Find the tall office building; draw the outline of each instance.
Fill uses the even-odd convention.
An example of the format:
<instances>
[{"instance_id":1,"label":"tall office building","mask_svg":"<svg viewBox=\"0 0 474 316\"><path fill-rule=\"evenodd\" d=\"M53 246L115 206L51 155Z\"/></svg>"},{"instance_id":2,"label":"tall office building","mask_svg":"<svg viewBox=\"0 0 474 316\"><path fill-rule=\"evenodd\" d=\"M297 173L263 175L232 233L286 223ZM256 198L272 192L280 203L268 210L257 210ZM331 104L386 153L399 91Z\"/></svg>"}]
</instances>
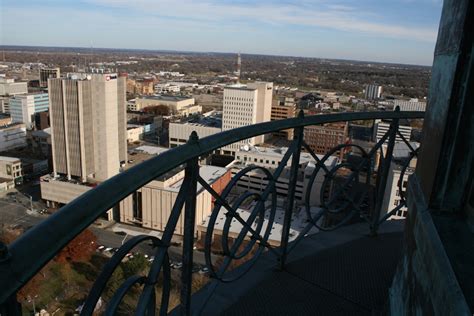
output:
<instances>
[{"instance_id":1,"label":"tall office building","mask_svg":"<svg viewBox=\"0 0 474 316\"><path fill-rule=\"evenodd\" d=\"M70 74L67 78L49 79L50 108L53 160L53 168L56 175L65 175L69 179L76 177L83 181L90 179L97 181L103 181L113 176L119 172L121 161L126 161L126 113L125 78L119 77L115 74Z\"/></svg>"},{"instance_id":2,"label":"tall office building","mask_svg":"<svg viewBox=\"0 0 474 316\"><path fill-rule=\"evenodd\" d=\"M376 85L367 85L365 91L365 98L368 100L372 100L381 98L382 92L383 91L382 86Z\"/></svg>"},{"instance_id":3,"label":"tall office building","mask_svg":"<svg viewBox=\"0 0 474 316\"><path fill-rule=\"evenodd\" d=\"M13 123L25 123L27 128L33 127L34 123L34 114L36 113L48 111L49 107L49 99L47 93L31 93L29 94L24 94L16 95L10 98L9 103L9 110Z\"/></svg>"},{"instance_id":4,"label":"tall office building","mask_svg":"<svg viewBox=\"0 0 474 316\"><path fill-rule=\"evenodd\" d=\"M40 80L39 79L40 85L40 87L47 87L48 85L48 79L60 78L60 68L58 67L56 68L43 68L39 70L39 74Z\"/></svg>"},{"instance_id":5,"label":"tall office building","mask_svg":"<svg viewBox=\"0 0 474 316\"><path fill-rule=\"evenodd\" d=\"M263 122L270 121L271 118L273 83L265 82L255 82L244 85L233 85L225 87L223 99L223 131ZM224 148L224 153L233 154L245 145L255 145L261 143L265 140L265 134L229 145Z\"/></svg>"}]
</instances>

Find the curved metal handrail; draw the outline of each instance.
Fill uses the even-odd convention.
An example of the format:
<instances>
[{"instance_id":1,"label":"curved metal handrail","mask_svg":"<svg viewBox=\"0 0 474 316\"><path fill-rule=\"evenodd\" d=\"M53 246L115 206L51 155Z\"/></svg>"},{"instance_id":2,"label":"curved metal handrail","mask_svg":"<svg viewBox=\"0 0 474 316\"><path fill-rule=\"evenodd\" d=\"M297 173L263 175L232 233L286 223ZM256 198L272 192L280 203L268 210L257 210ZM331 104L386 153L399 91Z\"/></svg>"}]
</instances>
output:
<instances>
[{"instance_id":1,"label":"curved metal handrail","mask_svg":"<svg viewBox=\"0 0 474 316\"><path fill-rule=\"evenodd\" d=\"M6 260L0 260L0 302L4 302L19 289L30 279L65 246L75 237L89 226L106 211L115 206L118 202L157 177L177 167L190 160L232 143L260 135L280 130L344 121L386 119L420 119L424 118L424 112L411 111L407 112L357 112L320 115L305 117L301 116L294 118L262 123L226 131L169 150L157 156L127 170L105 181L93 189L88 191L63 207L47 219L26 232L9 246Z\"/></svg>"}]
</instances>

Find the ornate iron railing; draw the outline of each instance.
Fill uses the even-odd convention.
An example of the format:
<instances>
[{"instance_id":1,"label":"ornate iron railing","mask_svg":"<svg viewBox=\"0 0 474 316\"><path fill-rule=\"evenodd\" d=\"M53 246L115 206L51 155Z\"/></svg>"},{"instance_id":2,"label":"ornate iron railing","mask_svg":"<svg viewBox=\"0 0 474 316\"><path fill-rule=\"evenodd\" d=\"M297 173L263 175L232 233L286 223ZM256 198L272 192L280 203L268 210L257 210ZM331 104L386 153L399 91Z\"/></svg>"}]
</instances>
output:
<instances>
[{"instance_id":1,"label":"ornate iron railing","mask_svg":"<svg viewBox=\"0 0 474 316\"><path fill-rule=\"evenodd\" d=\"M195 227L196 188L198 183L214 197L215 203L209 220L205 241L205 257L211 280L208 300L212 294L212 285L221 282L231 282L244 275L264 251L272 252L278 260L280 267L284 268L288 255L313 227L323 230L334 230L355 218L367 221L371 233L375 235L380 224L404 206L404 198L402 194L402 203L381 217L382 202L392 159L395 140L398 135L411 150L411 157L416 156L417 152L400 132L398 126L400 119L422 119L425 112L401 112L397 110L393 112L375 112L345 113L304 117L301 111L298 117L285 120L268 122L227 131L199 140L194 132L187 144L167 151L113 177L69 203L47 219L26 232L9 246L0 245L0 299L3 313L14 314L20 312L15 297L17 291L76 236L117 203L159 176L185 163L185 177L173 207L161 239L146 235L134 237L125 243L112 257L105 266L95 282L80 314L91 315L111 275L129 251L137 245L145 241L151 241L155 249L155 257L147 276L134 276L127 279L115 293L106 307L106 314L113 315L127 291L135 284L142 284L142 289L135 315L153 315L156 311L155 287L161 279L162 292L160 314L167 315L170 292L170 263L168 251L178 221L184 207L184 233L182 247L182 262L180 303L179 310L181 314L191 315L191 289ZM286 153L276 169L269 170L259 166L248 166L237 173L220 195L199 174L199 157L235 142L284 129L294 129L294 137ZM304 126L328 123L376 119L391 120L390 128L368 153L356 144L340 144L320 159L304 140ZM307 188L303 201L306 212L306 225L290 244L290 228L294 209L300 154L303 148L315 159L316 165L309 181L311 187L320 171L324 173L324 180L321 187L319 211L314 214L310 212L310 196L311 188ZM275 218L277 194L276 183L291 158L291 165L280 246L271 246L268 240ZM255 171L263 173L268 183L263 192L247 191L231 203L226 198L242 176ZM218 216L223 212L226 217L220 245L224 254L220 263L213 262L211 254L213 230ZM334 153L352 149L360 152L358 162L341 161L330 170L324 163ZM247 219L243 219L237 210L240 204L250 199L256 202ZM243 227L230 245L229 241L229 228L232 221L237 221ZM376 172L372 172L376 153L380 153L380 161ZM232 261L247 258L244 263L232 268ZM344 177L337 177L337 171L346 170ZM329 218L333 221L322 225L321 220ZM381 146L386 142L387 148L384 154ZM401 179L409 162L410 158L406 162ZM400 180L399 188L401 195L403 191Z\"/></svg>"}]
</instances>

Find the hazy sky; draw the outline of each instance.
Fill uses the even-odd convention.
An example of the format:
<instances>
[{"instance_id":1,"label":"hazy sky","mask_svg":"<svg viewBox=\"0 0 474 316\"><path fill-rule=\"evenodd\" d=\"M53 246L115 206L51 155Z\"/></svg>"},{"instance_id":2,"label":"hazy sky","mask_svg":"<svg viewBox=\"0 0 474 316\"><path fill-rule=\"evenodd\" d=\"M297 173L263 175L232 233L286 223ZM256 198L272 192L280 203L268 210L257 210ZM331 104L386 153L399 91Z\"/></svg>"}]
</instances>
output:
<instances>
[{"instance_id":1,"label":"hazy sky","mask_svg":"<svg viewBox=\"0 0 474 316\"><path fill-rule=\"evenodd\" d=\"M1 0L1 45L63 46L125 48L250 53L364 60L431 65L442 5L442 0L270 0L204 0L200 1L186 0Z\"/></svg>"}]
</instances>

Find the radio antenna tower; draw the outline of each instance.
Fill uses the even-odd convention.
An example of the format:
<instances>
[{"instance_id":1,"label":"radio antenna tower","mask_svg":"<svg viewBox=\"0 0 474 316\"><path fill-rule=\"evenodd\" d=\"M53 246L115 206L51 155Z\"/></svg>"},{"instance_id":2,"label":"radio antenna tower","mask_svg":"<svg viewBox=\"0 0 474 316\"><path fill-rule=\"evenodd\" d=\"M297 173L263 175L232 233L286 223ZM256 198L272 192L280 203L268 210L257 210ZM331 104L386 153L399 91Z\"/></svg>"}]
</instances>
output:
<instances>
[{"instance_id":1,"label":"radio antenna tower","mask_svg":"<svg viewBox=\"0 0 474 316\"><path fill-rule=\"evenodd\" d=\"M240 51L237 56L237 70L236 75L237 73L237 83L240 83L241 71L241 56Z\"/></svg>"}]
</instances>

